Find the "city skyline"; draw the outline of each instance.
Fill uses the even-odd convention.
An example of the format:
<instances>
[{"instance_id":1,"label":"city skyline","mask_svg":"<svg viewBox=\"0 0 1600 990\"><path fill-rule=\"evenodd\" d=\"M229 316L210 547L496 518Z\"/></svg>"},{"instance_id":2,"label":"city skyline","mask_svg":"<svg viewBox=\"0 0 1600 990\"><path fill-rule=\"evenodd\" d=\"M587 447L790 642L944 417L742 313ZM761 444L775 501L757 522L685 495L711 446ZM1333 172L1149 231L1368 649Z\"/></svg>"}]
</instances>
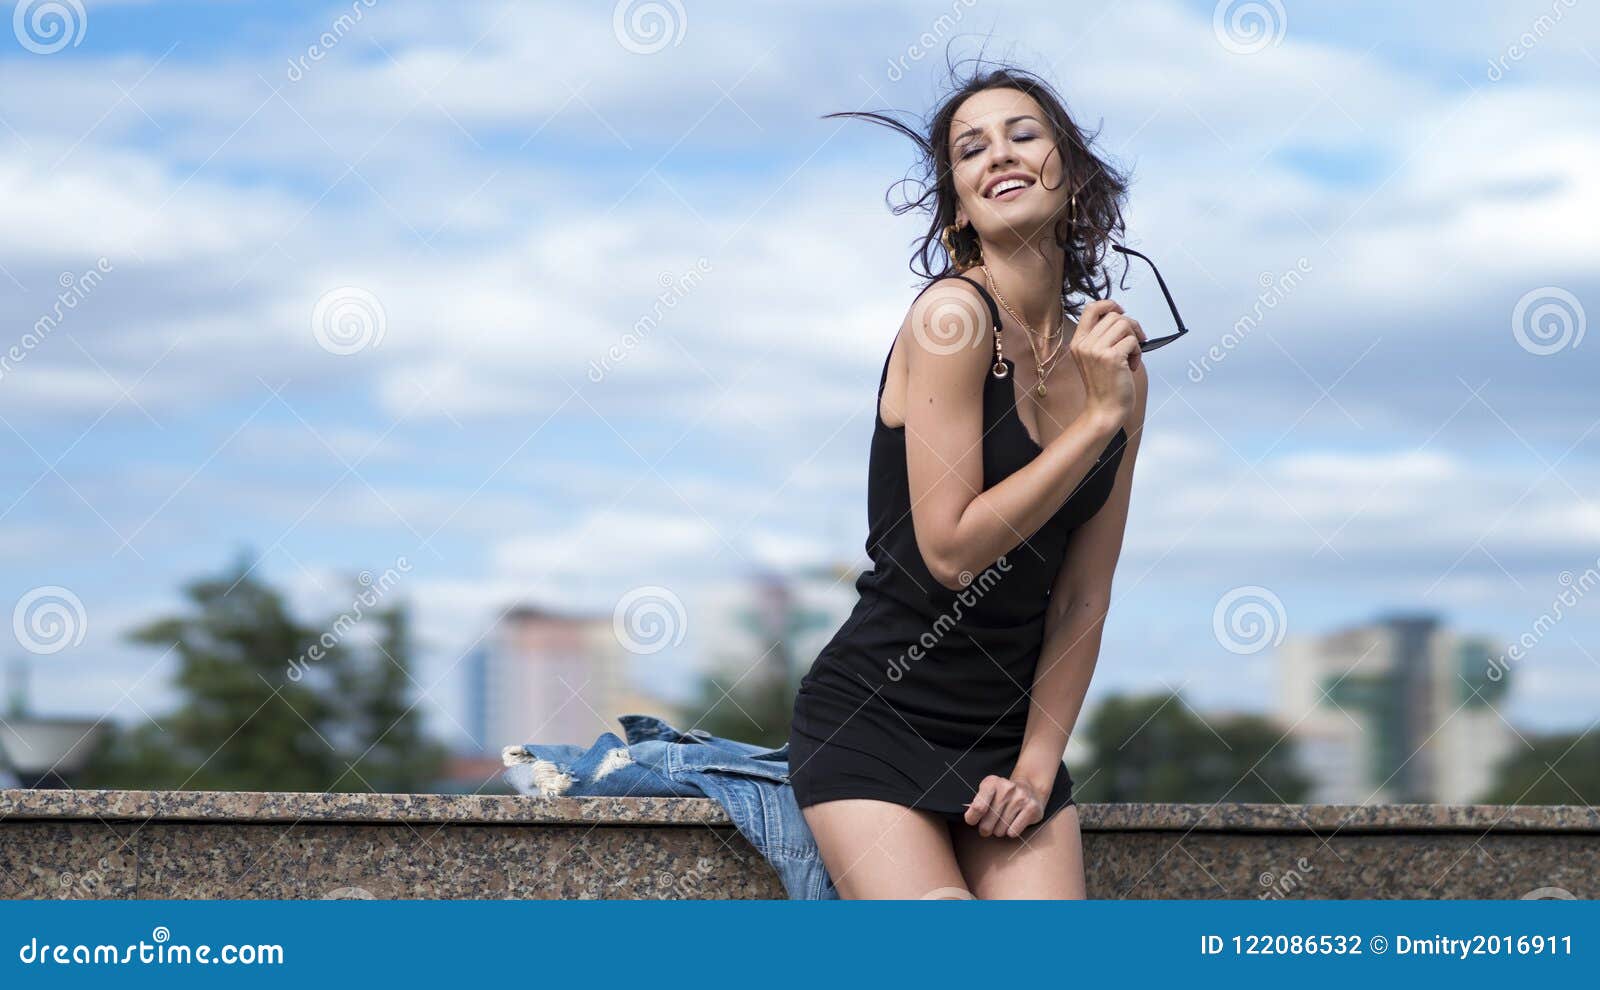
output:
<instances>
[{"instance_id":1,"label":"city skyline","mask_svg":"<svg viewBox=\"0 0 1600 990\"><path fill-rule=\"evenodd\" d=\"M1600 617L1575 591L1600 565L1600 426L1587 324L1600 299L1593 203L1600 199L1597 13L1470 3L1418 33L1406 13L1372 2L1324 12L1294 7L1256 39L1218 27L1215 4L1160 2L1107 9L1024 3L907 5L851 14L847 33L827 14L697 3L658 46L618 32L610 9L491 3L442 8L398 1L379 4L86 3L84 31L61 46L0 36L0 314L0 430L7 495L0 503L0 600L14 612L9 654L30 658L36 709L138 721L163 709L170 664L121 634L181 603L181 585L247 549L308 617L347 609L346 577L409 564L392 592L416 606L423 706L442 739L467 709L465 663L501 612L521 602L607 614L641 589L666 588L683 604L684 640L648 668L663 683L686 679L717 647L716 592L751 571L864 565L866 456L878 370L917 284L906 263L923 218L891 215L883 198L912 162L910 145L882 129L819 117L835 110L930 107L946 52L1010 57L1050 77L1108 152L1135 168L1126 242L1155 257L1194 332L1148 358L1152 395L1124 548L1091 694L1180 688L1202 709L1272 707L1277 642L1393 610L1425 611L1508 644L1531 641L1502 714L1520 727L1581 730L1600 716ZM1133 272L1126 299L1156 325L1160 297ZM61 647L30 623L56 607L73 619ZM1267 617L1255 635L1231 631L1238 615Z\"/></svg>"}]
</instances>

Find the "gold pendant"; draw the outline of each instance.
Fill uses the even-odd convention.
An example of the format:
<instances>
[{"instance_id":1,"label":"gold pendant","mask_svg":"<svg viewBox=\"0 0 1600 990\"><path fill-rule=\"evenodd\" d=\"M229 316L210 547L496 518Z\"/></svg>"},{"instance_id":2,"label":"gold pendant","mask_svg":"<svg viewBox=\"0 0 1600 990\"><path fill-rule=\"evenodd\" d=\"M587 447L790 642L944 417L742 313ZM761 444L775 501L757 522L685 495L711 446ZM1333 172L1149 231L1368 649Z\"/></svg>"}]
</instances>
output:
<instances>
[{"instance_id":1,"label":"gold pendant","mask_svg":"<svg viewBox=\"0 0 1600 990\"><path fill-rule=\"evenodd\" d=\"M1042 397L1046 395L1047 391L1044 383L1042 381L1038 383L1036 389L1038 395Z\"/></svg>"}]
</instances>

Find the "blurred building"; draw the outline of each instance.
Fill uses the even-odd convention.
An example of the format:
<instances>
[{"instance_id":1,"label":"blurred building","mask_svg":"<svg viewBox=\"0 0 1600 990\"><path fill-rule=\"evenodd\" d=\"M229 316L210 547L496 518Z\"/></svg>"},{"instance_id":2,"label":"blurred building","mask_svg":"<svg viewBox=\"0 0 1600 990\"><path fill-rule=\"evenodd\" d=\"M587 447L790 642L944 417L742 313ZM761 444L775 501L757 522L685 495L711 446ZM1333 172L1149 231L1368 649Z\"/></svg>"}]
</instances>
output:
<instances>
[{"instance_id":1,"label":"blurred building","mask_svg":"<svg viewBox=\"0 0 1600 990\"><path fill-rule=\"evenodd\" d=\"M746 687L769 684L792 695L820 651L846 621L858 597L854 584L858 572L843 564L783 570L754 570L738 581L716 588L706 597L716 641L708 651L710 669L738 679Z\"/></svg>"},{"instance_id":2,"label":"blurred building","mask_svg":"<svg viewBox=\"0 0 1600 990\"><path fill-rule=\"evenodd\" d=\"M0 718L0 787L69 788L84 769L100 737L106 730L105 719L36 716L32 713L28 698L29 663L22 659L15 659L8 664L6 673L7 699L4 716Z\"/></svg>"},{"instance_id":3,"label":"blurred building","mask_svg":"<svg viewBox=\"0 0 1600 990\"><path fill-rule=\"evenodd\" d=\"M1442 629L1436 616L1397 614L1323 636L1287 638L1282 645L1278 715L1291 734L1299 763L1314 782L1311 803L1472 803L1491 787L1497 763L1511 751L1515 733L1493 708L1506 696L1509 674L1493 679L1488 675L1501 651L1492 640Z\"/></svg>"},{"instance_id":4,"label":"blurred building","mask_svg":"<svg viewBox=\"0 0 1600 990\"><path fill-rule=\"evenodd\" d=\"M503 746L530 741L589 744L602 732L619 730L615 720L621 705L633 704L627 682L628 653L615 635L612 614L594 615L560 613L533 606L519 606L507 611L465 660L467 725L481 753L497 757Z\"/></svg>"},{"instance_id":5,"label":"blurred building","mask_svg":"<svg viewBox=\"0 0 1600 990\"><path fill-rule=\"evenodd\" d=\"M695 674L716 672L723 685L790 696L821 648L844 622L855 602L854 572L842 566L751 573L740 580L708 588L692 610L664 597L641 599L638 612L639 627L619 632L617 621L632 621L619 612L581 614L523 604L508 611L464 660L466 720L474 744L461 752L449 775L451 787L470 790L493 772L503 746L532 741L590 744L601 732L621 732L617 716L628 713L654 714L683 727L698 725L706 712L685 710L703 704L695 692ZM690 633L682 652L654 650L679 630ZM635 669L636 655L622 639L632 637L646 663ZM658 683L641 686L632 675L652 673Z\"/></svg>"}]
</instances>

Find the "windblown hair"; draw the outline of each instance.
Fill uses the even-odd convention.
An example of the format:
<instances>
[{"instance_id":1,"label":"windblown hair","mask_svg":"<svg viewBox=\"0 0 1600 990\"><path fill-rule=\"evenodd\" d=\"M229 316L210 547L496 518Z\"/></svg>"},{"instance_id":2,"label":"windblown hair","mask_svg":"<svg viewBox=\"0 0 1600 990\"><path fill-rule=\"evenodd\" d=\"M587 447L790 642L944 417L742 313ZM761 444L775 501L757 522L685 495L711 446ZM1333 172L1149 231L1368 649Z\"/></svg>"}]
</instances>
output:
<instances>
[{"instance_id":1,"label":"windblown hair","mask_svg":"<svg viewBox=\"0 0 1600 990\"><path fill-rule=\"evenodd\" d=\"M890 207L897 216L916 208L930 212L930 225L910 263L911 271L930 282L959 270L940 238L946 227L954 221L958 204L949 145L954 113L968 97L985 90L1007 88L1023 91L1037 101L1053 131L1066 185L1076 196L1075 212L1056 221L1055 240L1065 251L1061 301L1066 312L1077 318L1087 299L1109 297L1110 277L1105 271L1106 254L1111 238L1125 229L1120 207L1128 192L1128 178L1089 148L1096 135L1086 135L1073 120L1049 84L1026 70L1004 65L985 71L976 71L942 101L923 133L886 114L864 111L826 113L823 118L856 117L887 126L913 140L921 154L921 196ZM969 257L977 252L978 235L969 224L953 239L959 254Z\"/></svg>"}]
</instances>

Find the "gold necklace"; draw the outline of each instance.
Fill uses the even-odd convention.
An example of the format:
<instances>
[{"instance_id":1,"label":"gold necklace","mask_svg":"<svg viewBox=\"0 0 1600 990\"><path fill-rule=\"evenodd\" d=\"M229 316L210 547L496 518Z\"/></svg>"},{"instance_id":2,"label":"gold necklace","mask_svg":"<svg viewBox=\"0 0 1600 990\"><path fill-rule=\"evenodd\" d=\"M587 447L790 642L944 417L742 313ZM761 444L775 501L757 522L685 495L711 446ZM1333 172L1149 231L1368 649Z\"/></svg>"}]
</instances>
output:
<instances>
[{"instance_id":1,"label":"gold necklace","mask_svg":"<svg viewBox=\"0 0 1600 990\"><path fill-rule=\"evenodd\" d=\"M1063 327L1058 327L1054 332L1042 334L1035 330L1013 310L998 289L987 266L981 266L991 289L1002 305L1032 337L1041 337L1048 341L1054 341L1060 334Z\"/></svg>"},{"instance_id":2,"label":"gold necklace","mask_svg":"<svg viewBox=\"0 0 1600 990\"><path fill-rule=\"evenodd\" d=\"M996 286L993 278L986 265L982 265L983 270L991 290L1004 308L1026 331L1030 349L1034 356L1037 372L1036 393L1042 397L1047 394L1046 379L1060 358L1064 339L1061 326L1052 334L1040 334L1036 331L1011 308ZM1047 358L1041 359L1035 341L1035 336L1044 336L1046 340L1054 342L1054 346Z\"/></svg>"}]
</instances>

